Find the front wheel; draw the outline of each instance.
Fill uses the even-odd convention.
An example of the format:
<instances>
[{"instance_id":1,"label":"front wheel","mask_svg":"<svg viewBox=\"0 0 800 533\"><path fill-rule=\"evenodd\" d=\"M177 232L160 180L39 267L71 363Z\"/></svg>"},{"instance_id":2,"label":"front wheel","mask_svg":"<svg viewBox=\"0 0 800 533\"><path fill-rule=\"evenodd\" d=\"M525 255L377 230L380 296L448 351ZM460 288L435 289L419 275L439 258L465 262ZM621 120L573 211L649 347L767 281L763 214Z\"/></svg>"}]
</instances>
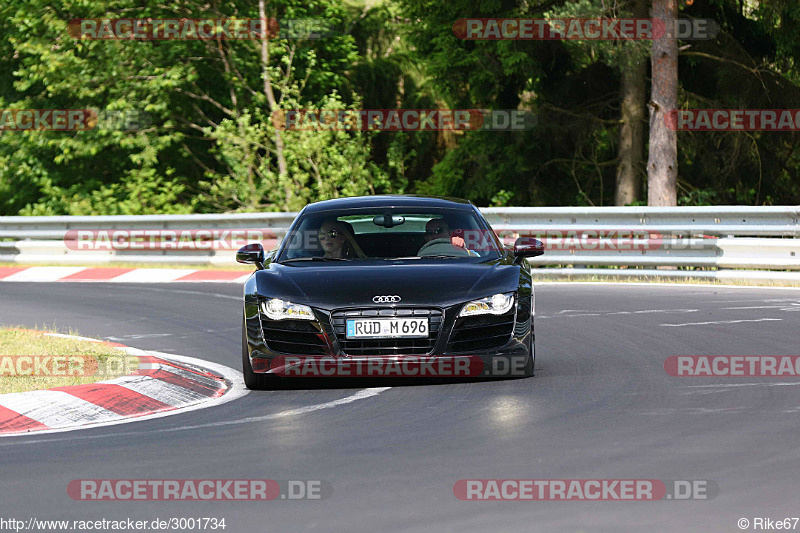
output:
<instances>
[{"instance_id":1,"label":"front wheel","mask_svg":"<svg viewBox=\"0 0 800 533\"><path fill-rule=\"evenodd\" d=\"M530 377L534 375L535 351L535 335L532 326L531 331L529 335L529 339L528 343L529 353L527 361L525 366L523 369L523 377ZM530 325L533 326L533 323Z\"/></svg>"},{"instance_id":2,"label":"front wheel","mask_svg":"<svg viewBox=\"0 0 800 533\"><path fill-rule=\"evenodd\" d=\"M275 388L275 382L276 376L268 374L260 374L253 371L249 356L247 342L246 323L243 319L242 332L242 362L244 382L247 388L251 390L265 390Z\"/></svg>"}]
</instances>

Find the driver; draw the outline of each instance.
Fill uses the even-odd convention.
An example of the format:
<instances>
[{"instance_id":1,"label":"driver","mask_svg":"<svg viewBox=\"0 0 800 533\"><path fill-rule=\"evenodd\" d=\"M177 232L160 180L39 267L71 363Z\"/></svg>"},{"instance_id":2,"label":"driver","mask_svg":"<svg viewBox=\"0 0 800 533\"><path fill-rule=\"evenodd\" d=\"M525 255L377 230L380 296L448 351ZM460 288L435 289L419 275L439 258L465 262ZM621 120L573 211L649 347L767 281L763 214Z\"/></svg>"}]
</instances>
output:
<instances>
[{"instance_id":1,"label":"driver","mask_svg":"<svg viewBox=\"0 0 800 533\"><path fill-rule=\"evenodd\" d=\"M349 223L333 219L327 219L322 224L318 233L318 238L322 248L325 253L323 257L328 258L363 258L365 255L355 240L353 234L352 227Z\"/></svg>"},{"instance_id":2,"label":"driver","mask_svg":"<svg viewBox=\"0 0 800 533\"><path fill-rule=\"evenodd\" d=\"M426 224L426 228L424 238L427 243L439 239L450 239L450 242L454 247L465 248L465 242L463 238L457 235L452 234L448 224L443 218L436 218L431 220Z\"/></svg>"}]
</instances>

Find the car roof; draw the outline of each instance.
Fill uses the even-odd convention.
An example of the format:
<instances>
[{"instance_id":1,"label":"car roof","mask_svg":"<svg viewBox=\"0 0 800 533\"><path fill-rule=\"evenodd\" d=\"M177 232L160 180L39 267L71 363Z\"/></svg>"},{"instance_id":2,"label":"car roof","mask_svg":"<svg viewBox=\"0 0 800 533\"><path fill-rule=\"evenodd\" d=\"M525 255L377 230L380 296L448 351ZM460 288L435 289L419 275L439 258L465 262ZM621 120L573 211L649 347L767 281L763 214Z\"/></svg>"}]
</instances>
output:
<instances>
[{"instance_id":1,"label":"car roof","mask_svg":"<svg viewBox=\"0 0 800 533\"><path fill-rule=\"evenodd\" d=\"M307 205L305 209L305 213L338 209L389 207L428 207L472 209L472 204L467 200L455 198L413 195L377 195L371 196L347 197L320 201Z\"/></svg>"}]
</instances>

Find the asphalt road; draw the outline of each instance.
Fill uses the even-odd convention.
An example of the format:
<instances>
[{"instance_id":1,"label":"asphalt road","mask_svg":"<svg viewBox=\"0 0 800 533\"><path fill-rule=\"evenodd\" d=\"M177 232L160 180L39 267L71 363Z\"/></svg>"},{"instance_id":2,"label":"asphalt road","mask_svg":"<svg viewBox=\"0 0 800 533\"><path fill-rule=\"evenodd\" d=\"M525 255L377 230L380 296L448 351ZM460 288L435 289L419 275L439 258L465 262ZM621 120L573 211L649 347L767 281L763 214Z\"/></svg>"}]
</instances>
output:
<instances>
[{"instance_id":1,"label":"asphalt road","mask_svg":"<svg viewBox=\"0 0 800 533\"><path fill-rule=\"evenodd\" d=\"M737 519L800 517L797 489L800 472L800 378L683 378L667 376L662 364L669 355L796 355L800 319L800 291L667 286L601 285L539 285L536 289L537 361L534 379L391 387L347 403L331 404L363 389L335 389L256 392L221 406L153 420L59 434L0 439L0 518L77 520L212 517L227 519L225 532L322 531L739 531ZM229 284L138 285L61 283L40 284L0 283L0 324L47 326L110 339L136 347L192 356L238 368L240 360L240 286ZM88 502L71 500L65 491L70 479L268 478L325 480L333 484L333 496L319 501L223 502ZM712 500L636 502L605 501L479 502L456 500L453 483L466 478L569 479L705 479L719 485L719 495Z\"/></svg>"}]
</instances>

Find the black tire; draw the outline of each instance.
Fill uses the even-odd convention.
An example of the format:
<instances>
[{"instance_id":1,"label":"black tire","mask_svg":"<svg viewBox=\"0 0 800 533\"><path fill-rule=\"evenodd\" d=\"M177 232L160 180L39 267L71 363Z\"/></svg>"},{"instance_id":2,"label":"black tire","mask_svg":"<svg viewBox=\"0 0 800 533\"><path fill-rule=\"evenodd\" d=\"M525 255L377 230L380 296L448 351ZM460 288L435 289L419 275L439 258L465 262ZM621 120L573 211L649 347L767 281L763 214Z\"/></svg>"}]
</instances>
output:
<instances>
[{"instance_id":1,"label":"black tire","mask_svg":"<svg viewBox=\"0 0 800 533\"><path fill-rule=\"evenodd\" d=\"M525 366L523 369L523 377L531 377L534 375L535 353L535 335L533 329L533 321L531 321L531 331L529 335L529 339L528 343L529 353L527 361Z\"/></svg>"},{"instance_id":2,"label":"black tire","mask_svg":"<svg viewBox=\"0 0 800 533\"><path fill-rule=\"evenodd\" d=\"M247 388L251 390L265 390L275 388L275 376L271 375L255 373L252 368L247 345L246 324L243 319L242 332L242 362L244 381Z\"/></svg>"}]
</instances>

